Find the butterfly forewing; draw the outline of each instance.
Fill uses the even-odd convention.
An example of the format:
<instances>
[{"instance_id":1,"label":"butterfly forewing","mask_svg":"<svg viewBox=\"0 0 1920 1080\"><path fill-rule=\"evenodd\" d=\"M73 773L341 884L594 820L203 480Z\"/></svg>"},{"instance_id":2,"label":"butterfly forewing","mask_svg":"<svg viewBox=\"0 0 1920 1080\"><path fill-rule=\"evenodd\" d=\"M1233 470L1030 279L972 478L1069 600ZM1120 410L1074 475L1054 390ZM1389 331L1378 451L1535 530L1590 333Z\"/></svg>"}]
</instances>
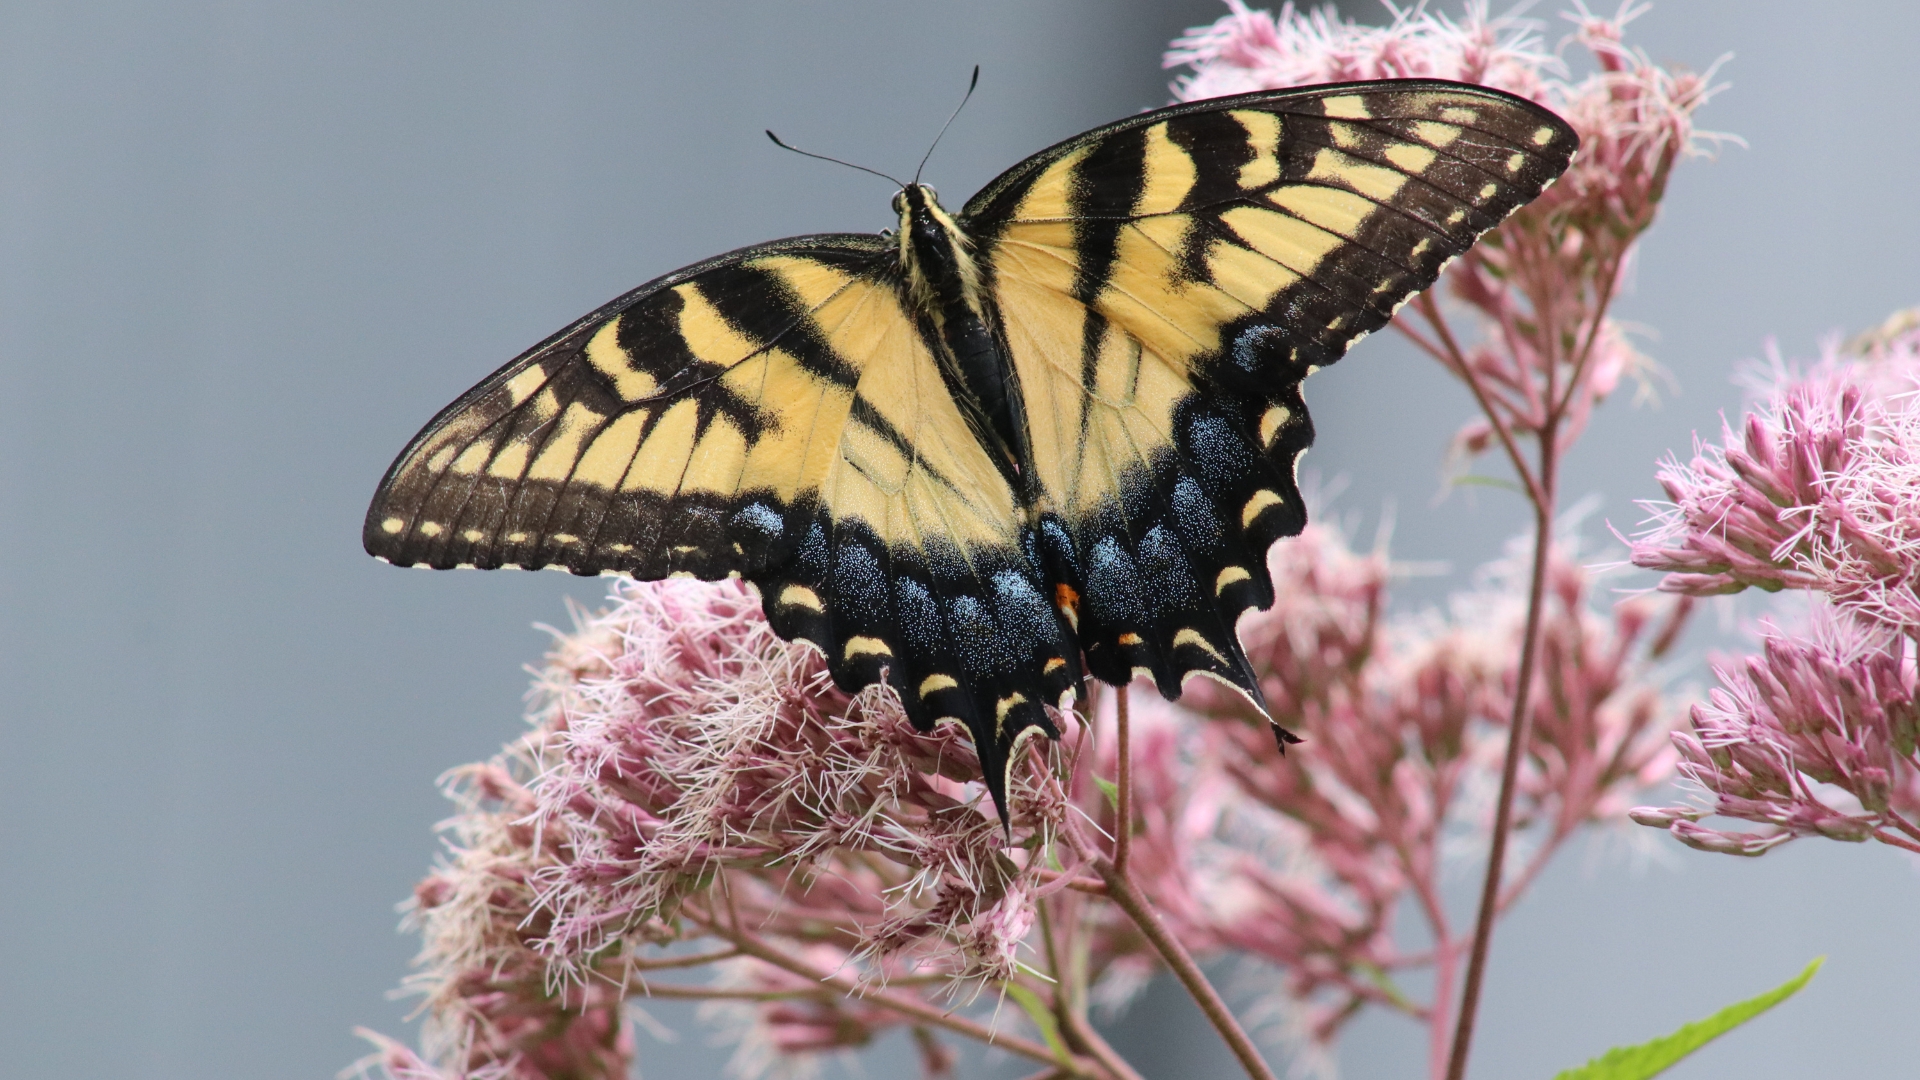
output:
<instances>
[{"instance_id":1,"label":"butterfly forewing","mask_svg":"<svg viewBox=\"0 0 1920 1080\"><path fill-rule=\"evenodd\" d=\"M1052 730L1042 705L1057 705L1080 678L1079 654L1022 542L1025 514L935 358L929 328L908 311L891 252L875 238L834 237L749 249L640 288L499 371L438 417L395 463L369 511L364 538L369 551L398 565L560 567L584 574L743 576L757 584L776 632L820 646L840 686L851 691L886 677L921 727L949 718L969 727L998 800L1010 747L1026 729Z\"/></svg>"},{"instance_id":2,"label":"butterfly forewing","mask_svg":"<svg viewBox=\"0 0 1920 1080\"><path fill-rule=\"evenodd\" d=\"M1550 112L1508 96L1450 84L1399 82L1250 95L1161 111L1083 136L1025 162L974 199L964 219L983 250L1007 351L1019 378L1045 510L1057 516L1055 558L1080 594L1076 614L1090 672L1118 682L1144 667L1170 697L1189 673L1214 674L1259 697L1232 630L1240 611L1272 602L1265 549L1305 523L1293 467L1313 436L1298 386L1307 373L1338 358L1355 339L1384 325L1403 301L1433 283L1444 264L1560 174L1577 140Z\"/></svg>"}]
</instances>

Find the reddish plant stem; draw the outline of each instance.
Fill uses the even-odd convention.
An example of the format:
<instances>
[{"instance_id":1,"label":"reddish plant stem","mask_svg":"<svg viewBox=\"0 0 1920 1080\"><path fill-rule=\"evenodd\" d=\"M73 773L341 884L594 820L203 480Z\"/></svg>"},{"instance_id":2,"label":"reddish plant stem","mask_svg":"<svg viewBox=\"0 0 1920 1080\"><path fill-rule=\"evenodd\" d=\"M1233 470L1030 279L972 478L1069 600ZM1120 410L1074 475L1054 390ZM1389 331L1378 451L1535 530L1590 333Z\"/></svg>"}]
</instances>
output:
<instances>
[{"instance_id":1,"label":"reddish plant stem","mask_svg":"<svg viewBox=\"0 0 1920 1080\"><path fill-rule=\"evenodd\" d=\"M1874 837L1883 843L1912 852L1920 853L1920 845L1882 829L1876 828L1873 832Z\"/></svg>"},{"instance_id":2,"label":"reddish plant stem","mask_svg":"<svg viewBox=\"0 0 1920 1080\"><path fill-rule=\"evenodd\" d=\"M728 948L683 956L652 959L638 959L626 961L625 969L632 972L642 972L696 967L729 959L740 954L737 949Z\"/></svg>"},{"instance_id":3,"label":"reddish plant stem","mask_svg":"<svg viewBox=\"0 0 1920 1080\"><path fill-rule=\"evenodd\" d=\"M1067 839L1094 868L1106 883L1109 899L1122 909L1181 982L1252 1080L1278 1080L1251 1040L1192 957L1154 913L1146 899L1129 877L1117 871L1112 861L1092 850L1071 819L1064 830Z\"/></svg>"},{"instance_id":4,"label":"reddish plant stem","mask_svg":"<svg viewBox=\"0 0 1920 1080\"><path fill-rule=\"evenodd\" d=\"M1458 967L1458 943L1450 939L1439 944L1435 949L1434 972L1434 988L1428 1020L1428 1036L1429 1076L1438 1080L1444 1075L1449 1059L1448 1021L1452 1015L1452 995Z\"/></svg>"},{"instance_id":5,"label":"reddish plant stem","mask_svg":"<svg viewBox=\"0 0 1920 1080\"><path fill-rule=\"evenodd\" d=\"M1078 1009L1062 1008L1056 1011L1056 1018L1061 1027L1063 1037L1076 1049L1096 1059L1117 1080L1144 1080L1087 1021Z\"/></svg>"},{"instance_id":6,"label":"reddish plant stem","mask_svg":"<svg viewBox=\"0 0 1920 1080\"><path fill-rule=\"evenodd\" d=\"M1512 810L1518 770L1530 733L1529 699L1551 536L1550 504L1537 508L1535 546L1529 600L1513 707L1489 854L1465 981L1448 1063L1447 1080L1464 1080L1494 919L1498 911L1501 879L1512 820ZM1543 457L1548 457L1553 424L1542 435ZM1543 469L1549 492L1552 484L1551 471Z\"/></svg>"},{"instance_id":7,"label":"reddish plant stem","mask_svg":"<svg viewBox=\"0 0 1920 1080\"><path fill-rule=\"evenodd\" d=\"M1494 923L1500 909L1504 863L1512 826L1513 805L1519 767L1530 739L1530 700L1540 624L1542 620L1557 483L1558 440L1561 410L1554 382L1557 366L1551 337L1546 341L1548 385L1543 421L1537 433L1538 470L1530 473L1505 420L1489 409L1486 415L1517 471L1525 480L1535 511L1534 545L1520 657L1489 854L1447 1067L1445 1080L1464 1080ZM1421 298L1423 312L1454 356L1477 400L1485 408L1488 401L1466 364L1430 293ZM1598 331L1590 332L1574 367L1582 366ZM1604 309L1594 314L1595 327L1604 316Z\"/></svg>"},{"instance_id":8,"label":"reddish plant stem","mask_svg":"<svg viewBox=\"0 0 1920 1080\"><path fill-rule=\"evenodd\" d=\"M1117 735L1116 745L1117 763L1115 808L1116 826L1112 861L1115 872L1123 876L1127 873L1130 852L1133 817L1132 812L1130 729L1130 685L1118 687L1116 699Z\"/></svg>"}]
</instances>

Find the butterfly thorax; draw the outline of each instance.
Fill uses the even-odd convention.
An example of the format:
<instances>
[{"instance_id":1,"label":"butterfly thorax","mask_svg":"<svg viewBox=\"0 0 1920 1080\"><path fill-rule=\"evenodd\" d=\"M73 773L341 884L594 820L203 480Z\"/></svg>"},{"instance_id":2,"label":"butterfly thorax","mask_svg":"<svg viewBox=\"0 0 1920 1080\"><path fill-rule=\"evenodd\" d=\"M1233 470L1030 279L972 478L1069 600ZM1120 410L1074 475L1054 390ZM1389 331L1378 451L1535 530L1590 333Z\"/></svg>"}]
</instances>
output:
<instances>
[{"instance_id":1,"label":"butterfly thorax","mask_svg":"<svg viewBox=\"0 0 1920 1080\"><path fill-rule=\"evenodd\" d=\"M893 204L900 215L900 261L908 299L918 315L931 323L953 371L979 408L1000 445L1005 462L1018 472L1024 466L1026 439L1009 365L995 341L970 238L940 205L932 187L912 183L898 193Z\"/></svg>"},{"instance_id":2,"label":"butterfly thorax","mask_svg":"<svg viewBox=\"0 0 1920 1080\"><path fill-rule=\"evenodd\" d=\"M914 303L937 317L947 308L958 305L979 316L983 311L978 271L970 250L971 242L957 224L939 204L934 190L928 185L911 184L895 196L894 205L900 216L899 242L902 268Z\"/></svg>"}]
</instances>

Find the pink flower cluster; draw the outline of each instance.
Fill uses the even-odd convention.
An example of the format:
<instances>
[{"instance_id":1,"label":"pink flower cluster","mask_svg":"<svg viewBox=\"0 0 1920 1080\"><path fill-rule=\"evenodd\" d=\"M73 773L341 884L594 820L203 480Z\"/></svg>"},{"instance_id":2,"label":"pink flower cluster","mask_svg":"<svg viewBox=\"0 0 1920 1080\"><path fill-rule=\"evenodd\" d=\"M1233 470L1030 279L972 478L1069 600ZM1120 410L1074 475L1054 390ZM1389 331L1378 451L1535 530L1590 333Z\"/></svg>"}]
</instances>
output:
<instances>
[{"instance_id":1,"label":"pink flower cluster","mask_svg":"<svg viewBox=\"0 0 1920 1080\"><path fill-rule=\"evenodd\" d=\"M999 909L1031 882L1001 854L1005 839L997 822L976 812L978 762L964 734L948 726L926 736L912 731L895 699L876 688L852 699L832 686L816 651L780 640L761 619L759 599L740 584L670 583L622 587L619 606L562 643L562 661L547 669L545 726L556 733L561 763L534 782L538 824L557 826L573 839L566 863L542 878L542 902L555 921L542 945L559 964L598 954L611 943L636 935L671 941L687 894L705 889L722 869L750 871L741 887L788 895L803 921L822 912L860 911L875 916L848 945L878 960L932 964L961 978L1004 979L1012 971L1012 943L987 929L1009 923ZM1016 775L1011 799L1025 825L1015 843L1036 844L1060 809ZM584 648L592 659L570 664L564 658ZM885 965L862 971L864 977L886 979Z\"/></svg>"},{"instance_id":2,"label":"pink flower cluster","mask_svg":"<svg viewBox=\"0 0 1920 1080\"><path fill-rule=\"evenodd\" d=\"M1063 973L1083 981L1092 1003L1120 1007L1162 963L1153 946L1086 871L1084 850L1120 830L1106 777L1117 775L1116 694L1107 691L1057 755L1030 751L1015 775L1013 845L983 806L970 749L956 733L915 734L883 693L848 698L826 680L816 654L773 637L745 589L680 582L617 585L617 606L560 638L540 676L535 729L494 761L454 773L449 862L420 885L412 918L427 938L415 987L429 999L425 1054L382 1040L380 1062L391 1076L425 1079L623 1075L634 1049L620 1007L628 995L701 998L741 1042L735 1064L743 1074L863 1045L893 1026L914 1030L931 1068L951 1056L925 1020L967 1025L949 995L970 985L1025 989L1048 1004ZM1392 985L1403 971L1453 965L1463 944L1440 901L1451 836L1479 823L1501 747L1521 605L1504 577L1445 617L1386 620L1387 559L1350 552L1336 532L1315 526L1271 559L1281 601L1242 623L1249 654L1282 721L1309 737L1311 750L1280 757L1266 726L1234 693L1196 682L1179 705L1134 694L1131 876L1187 950L1244 953L1273 963L1271 1003L1304 1018L1300 1033L1324 1045L1363 1004L1379 1003L1423 1019L1434 1014ZM1522 799L1539 842L1513 896L1578 826L1619 813L1628 792L1661 779L1669 762L1661 697L1642 679L1650 636L1645 599L1604 620L1591 611L1585 573L1559 560L1547 633L1550 677L1534 693L1537 732ZM1424 914L1434 947L1411 953L1395 945L1393 917L1409 896ZM699 966L714 974L704 985L666 977ZM1022 1040L1009 1016L996 1041Z\"/></svg>"},{"instance_id":3,"label":"pink flower cluster","mask_svg":"<svg viewBox=\"0 0 1920 1080\"><path fill-rule=\"evenodd\" d=\"M1196 684L1182 701L1211 721L1200 726L1202 768L1218 781L1189 786L1211 820L1207 830L1188 825L1190 859L1155 896L1181 889L1206 900L1192 917L1196 938L1278 965L1308 1034L1324 1043L1365 1004L1382 1005L1434 1025L1436 1050L1443 1049L1450 991L1470 933L1446 907L1441 886L1465 836L1484 835L1513 702L1517 641L1525 612L1521 564L1496 564L1482 591L1456 596L1452 612L1390 621L1382 616L1390 566L1382 555L1355 555L1331 530L1311 526L1299 542L1275 548L1276 605L1243 621L1242 636L1280 723L1306 736L1306 747L1284 756L1238 695ZM1631 794L1666 778L1674 761L1666 739L1673 710L1651 681L1650 664L1673 640L1686 607L1633 600L1604 617L1594 610L1589 574L1559 554L1551 562L1550 605L1541 629L1542 675L1530 692L1533 737L1521 771L1516 820L1532 842L1528 859L1509 876L1502 908L1518 897L1563 843L1585 824L1620 819ZM1441 999L1423 1004L1395 984L1406 972L1434 970ZM1425 948L1406 949L1394 921L1409 905L1419 914Z\"/></svg>"},{"instance_id":4,"label":"pink flower cluster","mask_svg":"<svg viewBox=\"0 0 1920 1080\"><path fill-rule=\"evenodd\" d=\"M1766 623L1761 653L1717 669L1723 687L1693 711L1693 732L1676 734L1684 774L1709 796L1706 807L1642 808L1634 816L1702 849L1755 856L1794 837L1817 835L1856 841L1872 839L1920 851L1920 759L1915 758L1915 643L1920 637L1920 445L1920 316L1906 311L1843 350L1836 342L1806 373L1791 374L1775 360L1776 384L1736 430L1727 426L1719 444L1699 446L1690 462L1666 461L1658 474L1671 502L1651 505L1653 524L1632 547L1635 565L1667 572L1660 588L1693 596L1760 588L1804 590L1821 598L1808 633L1795 636ZM1762 825L1759 831L1722 831L1698 824L1711 813Z\"/></svg>"}]
</instances>

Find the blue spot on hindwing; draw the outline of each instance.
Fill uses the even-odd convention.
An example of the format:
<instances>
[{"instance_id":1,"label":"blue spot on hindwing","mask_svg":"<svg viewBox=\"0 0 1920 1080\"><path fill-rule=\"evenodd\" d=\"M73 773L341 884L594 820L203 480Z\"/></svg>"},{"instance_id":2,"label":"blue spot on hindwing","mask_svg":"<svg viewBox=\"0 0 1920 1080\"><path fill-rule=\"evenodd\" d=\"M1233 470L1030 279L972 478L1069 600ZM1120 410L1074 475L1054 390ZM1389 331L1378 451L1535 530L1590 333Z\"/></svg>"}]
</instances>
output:
<instances>
[{"instance_id":1,"label":"blue spot on hindwing","mask_svg":"<svg viewBox=\"0 0 1920 1080\"><path fill-rule=\"evenodd\" d=\"M1191 477L1182 475L1175 482L1172 494L1172 502L1181 535L1195 550L1210 551L1218 546L1223 539L1218 510L1197 482Z\"/></svg>"},{"instance_id":2,"label":"blue spot on hindwing","mask_svg":"<svg viewBox=\"0 0 1920 1080\"><path fill-rule=\"evenodd\" d=\"M941 645L939 606L929 591L919 580L903 576L895 581L896 608L899 631L915 653L924 656L939 653Z\"/></svg>"},{"instance_id":3,"label":"blue spot on hindwing","mask_svg":"<svg viewBox=\"0 0 1920 1080\"><path fill-rule=\"evenodd\" d=\"M1200 601L1192 571L1187 562L1179 538L1162 525L1155 525L1143 536L1139 546L1139 574L1147 594L1153 597L1161 611L1193 609Z\"/></svg>"},{"instance_id":4,"label":"blue spot on hindwing","mask_svg":"<svg viewBox=\"0 0 1920 1080\"><path fill-rule=\"evenodd\" d=\"M872 552L856 539L841 543L836 553L833 578L836 608L838 612L859 622L865 622L877 617L884 618L886 605L886 577Z\"/></svg>"},{"instance_id":5,"label":"blue spot on hindwing","mask_svg":"<svg viewBox=\"0 0 1920 1080\"><path fill-rule=\"evenodd\" d=\"M1266 365L1283 354L1286 347L1286 336L1280 327L1270 324L1256 324L1245 329L1234 339L1230 351L1235 366L1249 374L1258 373Z\"/></svg>"},{"instance_id":6,"label":"blue spot on hindwing","mask_svg":"<svg viewBox=\"0 0 1920 1080\"><path fill-rule=\"evenodd\" d=\"M962 595L952 598L947 608L949 637L954 648L959 652L961 664L968 674L976 677L1002 675L1011 671L1014 665L1003 640L1002 635L987 607L977 597Z\"/></svg>"},{"instance_id":7,"label":"blue spot on hindwing","mask_svg":"<svg viewBox=\"0 0 1920 1080\"><path fill-rule=\"evenodd\" d=\"M992 577L995 612L1002 626L1018 635L1017 650L1030 655L1034 647L1053 644L1056 633L1055 617L1038 590L1021 575L1013 570L1002 570Z\"/></svg>"},{"instance_id":8,"label":"blue spot on hindwing","mask_svg":"<svg viewBox=\"0 0 1920 1080\"><path fill-rule=\"evenodd\" d=\"M1110 627L1132 627L1144 625L1146 609L1141 592L1139 577L1132 559L1115 537L1107 536L1096 542L1088 555L1088 588L1085 600L1091 614Z\"/></svg>"},{"instance_id":9,"label":"blue spot on hindwing","mask_svg":"<svg viewBox=\"0 0 1920 1080\"><path fill-rule=\"evenodd\" d=\"M755 502L736 512L732 520L733 527L750 529L769 538L775 538L781 535L784 528L784 519L777 511L763 503Z\"/></svg>"}]
</instances>

